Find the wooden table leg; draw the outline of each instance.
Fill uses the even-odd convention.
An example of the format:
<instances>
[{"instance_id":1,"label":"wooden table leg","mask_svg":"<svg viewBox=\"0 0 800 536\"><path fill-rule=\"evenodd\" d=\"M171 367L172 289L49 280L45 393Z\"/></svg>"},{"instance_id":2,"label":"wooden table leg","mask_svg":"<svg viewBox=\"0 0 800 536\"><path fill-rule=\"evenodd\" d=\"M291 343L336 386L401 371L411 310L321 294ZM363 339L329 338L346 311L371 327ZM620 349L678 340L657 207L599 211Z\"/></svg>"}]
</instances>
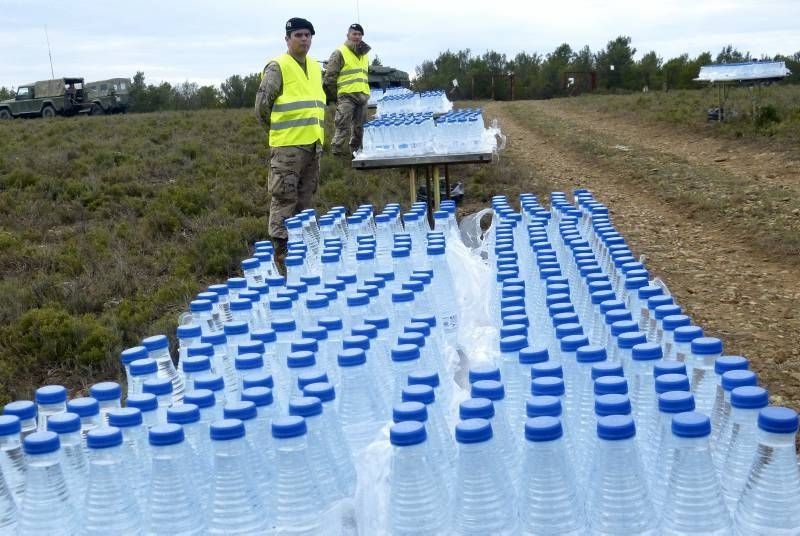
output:
<instances>
[{"instance_id":1,"label":"wooden table leg","mask_svg":"<svg viewBox=\"0 0 800 536\"><path fill-rule=\"evenodd\" d=\"M410 204L413 204L416 200L416 189L417 191L416 182L416 171L417 171L415 166L411 166L409 169L409 182L410 200Z\"/></svg>"},{"instance_id":2,"label":"wooden table leg","mask_svg":"<svg viewBox=\"0 0 800 536\"><path fill-rule=\"evenodd\" d=\"M440 170L438 165L433 165L433 171L434 205L433 210L438 210L440 206L441 199L440 184Z\"/></svg>"},{"instance_id":3,"label":"wooden table leg","mask_svg":"<svg viewBox=\"0 0 800 536\"><path fill-rule=\"evenodd\" d=\"M445 198L449 200L450 198L451 187L450 182L449 165L445 163L444 167L445 173Z\"/></svg>"},{"instance_id":4,"label":"wooden table leg","mask_svg":"<svg viewBox=\"0 0 800 536\"><path fill-rule=\"evenodd\" d=\"M432 197L433 179L433 170L431 165L426 165L426 186L427 200L426 198L428 222L431 228L433 227L433 206L434 198Z\"/></svg>"}]
</instances>

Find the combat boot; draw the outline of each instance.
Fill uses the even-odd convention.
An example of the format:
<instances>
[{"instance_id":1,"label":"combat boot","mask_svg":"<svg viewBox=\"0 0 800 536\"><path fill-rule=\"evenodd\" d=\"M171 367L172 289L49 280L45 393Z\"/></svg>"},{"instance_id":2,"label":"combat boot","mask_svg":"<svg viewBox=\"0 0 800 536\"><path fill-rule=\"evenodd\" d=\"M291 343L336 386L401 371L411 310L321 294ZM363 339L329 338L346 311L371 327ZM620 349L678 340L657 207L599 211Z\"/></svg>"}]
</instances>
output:
<instances>
[{"instance_id":1,"label":"combat boot","mask_svg":"<svg viewBox=\"0 0 800 536\"><path fill-rule=\"evenodd\" d=\"M286 277L286 272L285 261L288 251L288 240L285 238L280 238L274 237L272 240L274 251L274 258L276 266L280 274L284 277Z\"/></svg>"}]
</instances>

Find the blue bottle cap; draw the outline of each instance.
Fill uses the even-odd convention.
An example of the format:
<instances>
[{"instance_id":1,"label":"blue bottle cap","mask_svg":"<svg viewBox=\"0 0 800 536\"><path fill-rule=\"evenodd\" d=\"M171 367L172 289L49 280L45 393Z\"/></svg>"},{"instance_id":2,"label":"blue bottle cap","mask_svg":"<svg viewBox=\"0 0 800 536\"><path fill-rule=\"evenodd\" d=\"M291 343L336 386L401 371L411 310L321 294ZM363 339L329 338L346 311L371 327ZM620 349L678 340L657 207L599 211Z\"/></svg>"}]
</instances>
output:
<instances>
[{"instance_id":1,"label":"blue bottle cap","mask_svg":"<svg viewBox=\"0 0 800 536\"><path fill-rule=\"evenodd\" d=\"M661 413L678 413L690 411L694 411L695 407L694 398L691 392L687 391L670 391L658 395L658 408Z\"/></svg>"},{"instance_id":2,"label":"blue bottle cap","mask_svg":"<svg viewBox=\"0 0 800 536\"><path fill-rule=\"evenodd\" d=\"M610 415L630 415L631 411L631 404L628 396L620 394L608 394L595 397L595 413L598 417Z\"/></svg>"},{"instance_id":3,"label":"blue bottle cap","mask_svg":"<svg viewBox=\"0 0 800 536\"><path fill-rule=\"evenodd\" d=\"M250 374L242 379L243 389L254 387L267 387L271 389L274 388L274 380L271 374L265 373L258 373L256 374ZM197 382L195 379L195 386L197 386Z\"/></svg>"},{"instance_id":4,"label":"blue bottle cap","mask_svg":"<svg viewBox=\"0 0 800 536\"><path fill-rule=\"evenodd\" d=\"M414 295L412 291L408 290L398 290L393 292L392 293L392 302L395 303L408 302L413 301Z\"/></svg>"},{"instance_id":5,"label":"blue bottle cap","mask_svg":"<svg viewBox=\"0 0 800 536\"><path fill-rule=\"evenodd\" d=\"M562 352L575 352L581 347L585 346L589 344L588 338L584 335L579 335L568 335L560 339L560 347Z\"/></svg>"},{"instance_id":6,"label":"blue bottle cap","mask_svg":"<svg viewBox=\"0 0 800 536\"><path fill-rule=\"evenodd\" d=\"M190 345L187 350L187 355L190 357L201 356L212 357L214 354L213 344L202 342Z\"/></svg>"},{"instance_id":7,"label":"blue bottle cap","mask_svg":"<svg viewBox=\"0 0 800 536\"><path fill-rule=\"evenodd\" d=\"M796 411L787 407L771 406L763 409L759 412L758 421L759 428L765 432L781 434L793 434L797 432L798 426L798 415Z\"/></svg>"},{"instance_id":8,"label":"blue bottle cap","mask_svg":"<svg viewBox=\"0 0 800 536\"><path fill-rule=\"evenodd\" d=\"M302 391L304 396L318 398L322 403L334 401L335 399L335 389L333 385L329 383L313 383L303 387Z\"/></svg>"},{"instance_id":9,"label":"blue bottle cap","mask_svg":"<svg viewBox=\"0 0 800 536\"><path fill-rule=\"evenodd\" d=\"M672 391L690 391L690 385L688 377L683 374L663 374L655 377L655 390L657 394L660 394Z\"/></svg>"},{"instance_id":10,"label":"blue bottle cap","mask_svg":"<svg viewBox=\"0 0 800 536\"><path fill-rule=\"evenodd\" d=\"M525 437L528 441L539 442L552 441L562 437L563 433L561 421L558 417L548 416L536 416L538 417L528 418L525 423Z\"/></svg>"},{"instance_id":11,"label":"blue bottle cap","mask_svg":"<svg viewBox=\"0 0 800 536\"><path fill-rule=\"evenodd\" d=\"M648 285L648 277L627 277L625 280L625 290L633 290L641 288Z\"/></svg>"},{"instance_id":12,"label":"blue bottle cap","mask_svg":"<svg viewBox=\"0 0 800 536\"><path fill-rule=\"evenodd\" d=\"M147 349L143 346L137 346L135 347L129 348L122 351L120 355L120 359L123 365L130 365L134 361L141 359L144 359L148 357Z\"/></svg>"},{"instance_id":13,"label":"blue bottle cap","mask_svg":"<svg viewBox=\"0 0 800 536\"><path fill-rule=\"evenodd\" d=\"M722 340L714 337L699 337L691 340L691 353L698 355L706 355L721 354L723 350Z\"/></svg>"},{"instance_id":14,"label":"blue bottle cap","mask_svg":"<svg viewBox=\"0 0 800 536\"><path fill-rule=\"evenodd\" d=\"M633 319L629 310L619 308L621 309L614 309L608 310L605 314L604 319L606 324L610 326L614 323L620 321L628 320L628 321Z\"/></svg>"},{"instance_id":15,"label":"blue bottle cap","mask_svg":"<svg viewBox=\"0 0 800 536\"><path fill-rule=\"evenodd\" d=\"M635 361L645 361L661 359L663 355L662 349L660 345L655 343L640 343L632 347L632 359Z\"/></svg>"},{"instance_id":16,"label":"blue bottle cap","mask_svg":"<svg viewBox=\"0 0 800 536\"><path fill-rule=\"evenodd\" d=\"M213 392L207 389L199 389L197 388L184 394L184 403L190 403L197 406L201 409L212 407L214 406L216 401Z\"/></svg>"},{"instance_id":17,"label":"blue bottle cap","mask_svg":"<svg viewBox=\"0 0 800 536\"><path fill-rule=\"evenodd\" d=\"M141 412L138 408L132 407L127 407L123 408L117 408L113 409L108 412L109 425L119 428L122 428L141 425L143 421Z\"/></svg>"},{"instance_id":18,"label":"blue bottle cap","mask_svg":"<svg viewBox=\"0 0 800 536\"><path fill-rule=\"evenodd\" d=\"M325 328L329 331L333 331L342 330L343 326L341 318L335 317L323 317L318 320L318 324Z\"/></svg>"},{"instance_id":19,"label":"blue bottle cap","mask_svg":"<svg viewBox=\"0 0 800 536\"><path fill-rule=\"evenodd\" d=\"M409 420L398 422L390 427L390 441L392 445L399 446L409 446L419 444L426 440L426 431L423 423L415 420Z\"/></svg>"},{"instance_id":20,"label":"blue bottle cap","mask_svg":"<svg viewBox=\"0 0 800 536\"><path fill-rule=\"evenodd\" d=\"M500 352L516 352L528 346L528 341L526 336L518 333L517 335L507 336L500 339ZM509 329L506 327L501 329L501 335L502 333L502 329ZM525 332L526 331L525 327L521 326Z\"/></svg>"},{"instance_id":21,"label":"blue bottle cap","mask_svg":"<svg viewBox=\"0 0 800 536\"><path fill-rule=\"evenodd\" d=\"M707 437L711 432L711 423L709 417L699 412L692 411L675 414L672 418L671 425L672 434L678 437L690 438Z\"/></svg>"},{"instance_id":22,"label":"blue bottle cap","mask_svg":"<svg viewBox=\"0 0 800 536\"><path fill-rule=\"evenodd\" d=\"M276 297L278 296L269 299L269 309L273 311L282 310L290 310L292 306L292 300L287 297ZM273 321L273 329L275 329Z\"/></svg>"},{"instance_id":23,"label":"blue bottle cap","mask_svg":"<svg viewBox=\"0 0 800 536\"><path fill-rule=\"evenodd\" d=\"M196 353L192 354L190 349L190 355L181 361L181 367L184 373L202 372L211 370L210 357L207 353ZM212 351L211 355L213 356L213 348L211 345L207 345Z\"/></svg>"},{"instance_id":24,"label":"blue bottle cap","mask_svg":"<svg viewBox=\"0 0 800 536\"><path fill-rule=\"evenodd\" d=\"M364 323L368 325L373 326L377 329L385 329L389 327L389 320L387 316L375 315L364 317Z\"/></svg>"},{"instance_id":25,"label":"blue bottle cap","mask_svg":"<svg viewBox=\"0 0 800 536\"><path fill-rule=\"evenodd\" d=\"M246 289L247 285L246 279L242 277L232 277L225 282L229 289L233 288L238 289Z\"/></svg>"},{"instance_id":26,"label":"blue bottle cap","mask_svg":"<svg viewBox=\"0 0 800 536\"><path fill-rule=\"evenodd\" d=\"M474 418L460 421L455 428L455 437L457 442L464 444L478 443L490 440L493 436L491 422L485 419Z\"/></svg>"},{"instance_id":27,"label":"blue bottle cap","mask_svg":"<svg viewBox=\"0 0 800 536\"><path fill-rule=\"evenodd\" d=\"M648 342L646 336L644 333L637 331L633 331L631 332L627 332L620 334L617 338L617 344L620 348L624 349L628 349L632 348L636 345Z\"/></svg>"},{"instance_id":28,"label":"blue bottle cap","mask_svg":"<svg viewBox=\"0 0 800 536\"><path fill-rule=\"evenodd\" d=\"M78 414L82 418L91 417L99 414L99 405L96 399L89 397L81 397L70 400L67 404L67 411Z\"/></svg>"},{"instance_id":29,"label":"blue bottle cap","mask_svg":"<svg viewBox=\"0 0 800 536\"><path fill-rule=\"evenodd\" d=\"M579 363L592 363L604 361L607 357L605 347L597 345L587 345L578 348L576 354L576 358Z\"/></svg>"},{"instance_id":30,"label":"blue bottle cap","mask_svg":"<svg viewBox=\"0 0 800 536\"><path fill-rule=\"evenodd\" d=\"M3 436L19 434L21 430L21 425L19 417L15 415L2 415L0 418L0 436Z\"/></svg>"},{"instance_id":31,"label":"blue bottle cap","mask_svg":"<svg viewBox=\"0 0 800 536\"><path fill-rule=\"evenodd\" d=\"M662 327L664 331L673 331L679 327L685 326L689 326L691 324L691 320L689 316L682 314L676 314L665 316L662 320Z\"/></svg>"},{"instance_id":32,"label":"blue bottle cap","mask_svg":"<svg viewBox=\"0 0 800 536\"><path fill-rule=\"evenodd\" d=\"M607 376L600 376L594 380L593 390L595 396L600 396L610 394L628 395L628 386L626 377L615 375L609 375Z\"/></svg>"},{"instance_id":33,"label":"blue bottle cap","mask_svg":"<svg viewBox=\"0 0 800 536\"><path fill-rule=\"evenodd\" d=\"M46 454L58 451L60 447L60 441L58 436L56 433L49 431L44 431L40 432L35 432L27 436L23 441L23 449L25 454L32 455Z\"/></svg>"},{"instance_id":34,"label":"blue bottle cap","mask_svg":"<svg viewBox=\"0 0 800 536\"><path fill-rule=\"evenodd\" d=\"M531 378L534 379L539 377L552 376L563 378L563 370L561 364L551 361L540 363L538 363L531 366Z\"/></svg>"},{"instance_id":35,"label":"blue bottle cap","mask_svg":"<svg viewBox=\"0 0 800 536\"><path fill-rule=\"evenodd\" d=\"M227 343L227 335L223 332L218 332L210 334L201 336L201 343L207 343L213 346L219 345L223 345Z\"/></svg>"},{"instance_id":36,"label":"blue bottle cap","mask_svg":"<svg viewBox=\"0 0 800 536\"><path fill-rule=\"evenodd\" d=\"M459 418L463 420L477 418L486 419L490 419L495 416L494 406L491 400L484 398L470 398L463 401L459 404Z\"/></svg>"},{"instance_id":37,"label":"blue bottle cap","mask_svg":"<svg viewBox=\"0 0 800 536\"><path fill-rule=\"evenodd\" d=\"M745 357L739 356L721 356L715 360L715 374L721 375L732 370L747 370L749 367L749 362Z\"/></svg>"},{"instance_id":38,"label":"blue bottle cap","mask_svg":"<svg viewBox=\"0 0 800 536\"><path fill-rule=\"evenodd\" d=\"M153 411L158 408L158 402L156 396L150 393L142 393L140 394L129 395L126 400L126 406L138 409L142 412Z\"/></svg>"},{"instance_id":39,"label":"blue bottle cap","mask_svg":"<svg viewBox=\"0 0 800 536\"><path fill-rule=\"evenodd\" d=\"M366 351L370 348L370 345L368 337L359 335L357 336L352 336L344 337L342 341L342 345L344 349L355 348L359 348Z\"/></svg>"},{"instance_id":40,"label":"blue bottle cap","mask_svg":"<svg viewBox=\"0 0 800 536\"><path fill-rule=\"evenodd\" d=\"M181 443L184 439L184 434L182 426L172 423L160 424L150 428L148 436L150 446L167 446Z\"/></svg>"},{"instance_id":41,"label":"blue bottle cap","mask_svg":"<svg viewBox=\"0 0 800 536\"><path fill-rule=\"evenodd\" d=\"M391 358L393 362L404 362L419 359L420 355L420 348L415 344L398 344L391 349ZM406 339L402 335L399 339Z\"/></svg>"},{"instance_id":42,"label":"blue bottle cap","mask_svg":"<svg viewBox=\"0 0 800 536\"><path fill-rule=\"evenodd\" d=\"M350 294L346 297L348 307L365 306L369 305L369 297L366 293L359 292Z\"/></svg>"},{"instance_id":43,"label":"blue bottle cap","mask_svg":"<svg viewBox=\"0 0 800 536\"><path fill-rule=\"evenodd\" d=\"M219 296L229 295L229 290L227 286L223 284L215 284L208 286L208 290L215 293Z\"/></svg>"},{"instance_id":44,"label":"blue bottle cap","mask_svg":"<svg viewBox=\"0 0 800 536\"><path fill-rule=\"evenodd\" d=\"M655 310L658 306L665 305L673 304L675 299L670 295L665 295L661 294L650 297L647 301L647 305L650 310Z\"/></svg>"},{"instance_id":45,"label":"blue bottle cap","mask_svg":"<svg viewBox=\"0 0 800 536\"><path fill-rule=\"evenodd\" d=\"M434 370L422 370L409 373L408 376L408 385L427 385L434 388L440 385L438 373Z\"/></svg>"},{"instance_id":46,"label":"blue bottle cap","mask_svg":"<svg viewBox=\"0 0 800 536\"><path fill-rule=\"evenodd\" d=\"M663 293L663 289L661 287L653 285L648 285L638 289L638 296L640 300L646 300L652 297L664 294Z\"/></svg>"},{"instance_id":47,"label":"blue bottle cap","mask_svg":"<svg viewBox=\"0 0 800 536\"><path fill-rule=\"evenodd\" d=\"M426 404L432 404L435 400L435 393L432 387L428 385L418 385L410 385L403 388L401 396L402 401L414 401Z\"/></svg>"},{"instance_id":48,"label":"blue bottle cap","mask_svg":"<svg viewBox=\"0 0 800 536\"><path fill-rule=\"evenodd\" d=\"M210 426L210 439L217 441L223 441L236 439L245 437L245 427L242 421L238 419L224 419L213 422Z\"/></svg>"},{"instance_id":49,"label":"blue bottle cap","mask_svg":"<svg viewBox=\"0 0 800 536\"><path fill-rule=\"evenodd\" d=\"M164 349L168 347L168 338L164 335L157 335L145 338L142 342L142 345L146 348L148 352L152 352L157 350Z\"/></svg>"},{"instance_id":50,"label":"blue bottle cap","mask_svg":"<svg viewBox=\"0 0 800 536\"><path fill-rule=\"evenodd\" d=\"M119 399L121 396L121 387L117 382L100 382L90 387L90 396L99 401L106 401Z\"/></svg>"},{"instance_id":51,"label":"blue bottle cap","mask_svg":"<svg viewBox=\"0 0 800 536\"><path fill-rule=\"evenodd\" d=\"M319 341L328 340L328 330L321 326L314 326L316 327L306 328L302 330L301 334L303 338L307 338L315 340L319 345Z\"/></svg>"},{"instance_id":52,"label":"blue bottle cap","mask_svg":"<svg viewBox=\"0 0 800 536\"><path fill-rule=\"evenodd\" d=\"M67 398L67 391L65 387L60 385L49 385L38 388L35 393L35 401L39 404L57 404L65 402Z\"/></svg>"},{"instance_id":53,"label":"blue bottle cap","mask_svg":"<svg viewBox=\"0 0 800 536\"><path fill-rule=\"evenodd\" d=\"M526 400L526 416L530 418L542 416L546 416L559 417L562 413L562 405L559 397L547 395L537 395L531 397Z\"/></svg>"},{"instance_id":54,"label":"blue bottle cap","mask_svg":"<svg viewBox=\"0 0 800 536\"><path fill-rule=\"evenodd\" d=\"M200 420L200 413L197 405L189 403L185 403L181 404L177 404L167 409L167 422L169 423L182 424L180 425L197 422Z\"/></svg>"},{"instance_id":55,"label":"blue bottle cap","mask_svg":"<svg viewBox=\"0 0 800 536\"><path fill-rule=\"evenodd\" d=\"M675 361L670 361L660 360L654 364L654 376L657 377L666 374L686 374L686 367L683 362Z\"/></svg>"},{"instance_id":56,"label":"blue bottle cap","mask_svg":"<svg viewBox=\"0 0 800 536\"><path fill-rule=\"evenodd\" d=\"M764 388L756 386L744 386L742 387L737 387L731 390L731 395L730 400L732 407L747 409L763 408L769 404L768 393Z\"/></svg>"},{"instance_id":57,"label":"blue bottle cap","mask_svg":"<svg viewBox=\"0 0 800 536\"><path fill-rule=\"evenodd\" d=\"M595 380L600 377L607 376L624 376L622 365L618 363L609 361L602 361L592 365L591 376L592 380Z\"/></svg>"},{"instance_id":58,"label":"blue bottle cap","mask_svg":"<svg viewBox=\"0 0 800 536\"><path fill-rule=\"evenodd\" d=\"M329 381L328 375L322 371L310 371L299 374L297 380L298 388L302 391L305 386L310 384L317 383L324 383Z\"/></svg>"},{"instance_id":59,"label":"blue bottle cap","mask_svg":"<svg viewBox=\"0 0 800 536\"><path fill-rule=\"evenodd\" d=\"M50 416L47 421L47 430L60 434L78 432L81 426L80 417L78 414L70 412L66 412Z\"/></svg>"},{"instance_id":60,"label":"blue bottle cap","mask_svg":"<svg viewBox=\"0 0 800 536\"><path fill-rule=\"evenodd\" d=\"M330 304L328 299L325 295L317 294L307 298L305 302L307 308L311 310L316 309L321 309L326 307Z\"/></svg>"},{"instance_id":61,"label":"blue bottle cap","mask_svg":"<svg viewBox=\"0 0 800 536\"><path fill-rule=\"evenodd\" d=\"M304 396L305 397L300 397L292 398L289 403L289 414L304 417L309 417L322 414L322 404L320 398Z\"/></svg>"},{"instance_id":62,"label":"blue bottle cap","mask_svg":"<svg viewBox=\"0 0 800 536\"><path fill-rule=\"evenodd\" d=\"M256 407L261 407L271 405L273 402L273 393L271 388L261 386L259 387L249 387L242 390L241 397L242 401L249 401L254 403Z\"/></svg>"},{"instance_id":63,"label":"blue bottle cap","mask_svg":"<svg viewBox=\"0 0 800 536\"><path fill-rule=\"evenodd\" d=\"M357 348L348 348L340 351L337 357L337 362L340 367L348 367L362 365L366 363L366 355L363 349Z\"/></svg>"},{"instance_id":64,"label":"blue bottle cap","mask_svg":"<svg viewBox=\"0 0 800 536\"><path fill-rule=\"evenodd\" d=\"M505 392L503 384L501 382L493 380L480 380L471 384L471 396L475 398L487 398L493 401L499 401L503 400L505 396Z\"/></svg>"},{"instance_id":65,"label":"blue bottle cap","mask_svg":"<svg viewBox=\"0 0 800 536\"><path fill-rule=\"evenodd\" d=\"M690 342L697 338L703 337L703 329L699 326L691 326L681 326L675 329L673 335L675 342Z\"/></svg>"},{"instance_id":66,"label":"blue bottle cap","mask_svg":"<svg viewBox=\"0 0 800 536\"><path fill-rule=\"evenodd\" d=\"M355 336L359 335L367 337L368 339L372 339L377 338L378 334L377 328L375 326L367 324L360 324L352 327L351 333ZM424 326L427 328L427 325ZM408 326L405 328L408 329Z\"/></svg>"},{"instance_id":67,"label":"blue bottle cap","mask_svg":"<svg viewBox=\"0 0 800 536\"><path fill-rule=\"evenodd\" d=\"M157 396L162 395L168 395L172 393L173 388L171 380L168 378L155 378L144 381L142 388L143 393L151 393Z\"/></svg>"},{"instance_id":68,"label":"blue bottle cap","mask_svg":"<svg viewBox=\"0 0 800 536\"><path fill-rule=\"evenodd\" d=\"M299 416L283 416L275 418L272 422L271 427L272 437L281 439L284 438L291 438L305 435L307 431L306 423L304 418Z\"/></svg>"},{"instance_id":69,"label":"blue bottle cap","mask_svg":"<svg viewBox=\"0 0 800 536\"><path fill-rule=\"evenodd\" d=\"M544 346L530 346L519 350L519 363L525 365L531 365L546 362L549 358L548 348Z\"/></svg>"},{"instance_id":70,"label":"blue bottle cap","mask_svg":"<svg viewBox=\"0 0 800 536\"><path fill-rule=\"evenodd\" d=\"M305 351L298 351L296 352L292 352L287 355L286 360L287 367L291 369L298 368L311 367L315 365L316 363L315 357L313 352Z\"/></svg>"},{"instance_id":71,"label":"blue bottle cap","mask_svg":"<svg viewBox=\"0 0 800 536\"><path fill-rule=\"evenodd\" d=\"M754 372L747 370L732 370L722 374L721 381L722 386L725 391L730 391L735 388L746 386L757 386L757 377Z\"/></svg>"},{"instance_id":72,"label":"blue bottle cap","mask_svg":"<svg viewBox=\"0 0 800 536\"><path fill-rule=\"evenodd\" d=\"M224 334L229 335L246 334L249 330L247 322L231 321L233 322L224 322Z\"/></svg>"},{"instance_id":73,"label":"blue bottle cap","mask_svg":"<svg viewBox=\"0 0 800 536\"><path fill-rule=\"evenodd\" d=\"M654 312L656 320L663 320L665 317L673 315L680 315L682 312L680 306L673 304L666 305L661 305L655 308Z\"/></svg>"},{"instance_id":74,"label":"blue bottle cap","mask_svg":"<svg viewBox=\"0 0 800 536\"><path fill-rule=\"evenodd\" d=\"M638 330L638 324L636 321L628 320L617 320L612 323L610 329L612 336L617 337L621 334L629 332L634 332Z\"/></svg>"},{"instance_id":75,"label":"blue bottle cap","mask_svg":"<svg viewBox=\"0 0 800 536\"><path fill-rule=\"evenodd\" d=\"M157 364L155 360L148 358L140 359L135 361L130 364L130 373L132 376L136 376L148 374L152 374L157 372Z\"/></svg>"},{"instance_id":76,"label":"blue bottle cap","mask_svg":"<svg viewBox=\"0 0 800 536\"><path fill-rule=\"evenodd\" d=\"M611 415L600 417L597 422L597 434L599 438L606 440L622 440L634 437L636 433L636 428L633 419L629 415L611 414ZM617 395L604 395L607 396L619 396Z\"/></svg>"},{"instance_id":77,"label":"blue bottle cap","mask_svg":"<svg viewBox=\"0 0 800 536\"><path fill-rule=\"evenodd\" d=\"M549 395L550 396L563 396L565 393L565 387L563 379L555 376L544 376L535 378L531 382L531 394L535 396Z\"/></svg>"},{"instance_id":78,"label":"blue bottle cap","mask_svg":"<svg viewBox=\"0 0 800 536\"><path fill-rule=\"evenodd\" d=\"M219 391L225 388L223 375L210 373L198 375L194 380L194 389L205 389L213 391Z\"/></svg>"},{"instance_id":79,"label":"blue bottle cap","mask_svg":"<svg viewBox=\"0 0 800 536\"><path fill-rule=\"evenodd\" d=\"M527 329L530 325L530 321L527 315L523 314L507 314L503 316L501 311L502 328L506 328L513 331L501 331L501 337L516 335L527 335Z\"/></svg>"},{"instance_id":80,"label":"blue bottle cap","mask_svg":"<svg viewBox=\"0 0 800 536\"><path fill-rule=\"evenodd\" d=\"M290 352L306 351L315 352L319 350L318 344L316 339L308 338L296 339L290 343Z\"/></svg>"},{"instance_id":81,"label":"blue bottle cap","mask_svg":"<svg viewBox=\"0 0 800 536\"><path fill-rule=\"evenodd\" d=\"M615 293L611 290L599 290L591 293L591 301L593 305L598 305L606 301L613 300L615 299Z\"/></svg>"},{"instance_id":82,"label":"blue bottle cap","mask_svg":"<svg viewBox=\"0 0 800 536\"><path fill-rule=\"evenodd\" d=\"M231 299L229 303L231 311L244 311L252 309L252 303L249 299L241 298Z\"/></svg>"},{"instance_id":83,"label":"blue bottle cap","mask_svg":"<svg viewBox=\"0 0 800 536\"><path fill-rule=\"evenodd\" d=\"M223 414L224 418L238 419L244 421L256 418L257 414L257 409L254 402L247 400L241 400L243 401L229 402L224 406Z\"/></svg>"},{"instance_id":84,"label":"blue bottle cap","mask_svg":"<svg viewBox=\"0 0 800 536\"><path fill-rule=\"evenodd\" d=\"M428 418L427 410L424 403L413 401L405 401L400 403L395 404L392 409L392 417L394 422L397 423L405 421L411 421L426 422Z\"/></svg>"}]
</instances>

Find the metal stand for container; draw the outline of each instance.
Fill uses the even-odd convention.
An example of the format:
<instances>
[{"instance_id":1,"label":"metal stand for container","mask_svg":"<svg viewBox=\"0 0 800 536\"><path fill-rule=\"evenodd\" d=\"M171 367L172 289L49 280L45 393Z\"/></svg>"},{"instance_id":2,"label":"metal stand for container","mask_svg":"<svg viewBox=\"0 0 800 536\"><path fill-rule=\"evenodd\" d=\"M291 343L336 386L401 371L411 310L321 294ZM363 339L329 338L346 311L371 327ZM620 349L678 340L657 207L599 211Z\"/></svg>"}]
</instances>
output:
<instances>
[{"instance_id":1,"label":"metal stand for container","mask_svg":"<svg viewBox=\"0 0 800 536\"><path fill-rule=\"evenodd\" d=\"M417 180L419 171L423 169L428 195L429 217L432 221L433 212L439 208L441 197L439 185L440 173L440 168L444 167L445 189L445 196L449 198L451 188L450 183L449 164L487 164L492 162L492 152L486 153L473 153L423 156L388 158L352 160L352 168L358 170L368 170L398 168L404 168L408 170L410 202L415 202L417 193Z\"/></svg>"}]
</instances>

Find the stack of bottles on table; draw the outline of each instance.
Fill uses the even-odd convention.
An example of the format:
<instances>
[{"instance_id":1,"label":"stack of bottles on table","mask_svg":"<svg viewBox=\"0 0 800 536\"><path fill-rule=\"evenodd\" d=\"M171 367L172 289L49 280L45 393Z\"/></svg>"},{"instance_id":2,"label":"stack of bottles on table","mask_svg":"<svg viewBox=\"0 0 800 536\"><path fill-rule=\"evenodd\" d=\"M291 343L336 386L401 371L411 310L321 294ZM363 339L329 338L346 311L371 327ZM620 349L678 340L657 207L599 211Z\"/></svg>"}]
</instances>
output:
<instances>
[{"instance_id":1,"label":"stack of bottles on table","mask_svg":"<svg viewBox=\"0 0 800 536\"><path fill-rule=\"evenodd\" d=\"M724 355L722 340L706 336L631 252L603 206L587 191L576 191L575 204L556 192L547 211L532 194L522 194L519 213L502 197L493 198L493 223L487 235L492 294L488 304L468 303L469 308L486 308L494 352L489 359L467 364L465 392L453 379L458 371L446 358L464 312L453 307L457 292L446 258L459 243L448 204L434 214L434 229L428 227L424 203L401 215L397 205L389 205L378 215L367 204L348 217L337 207L318 220L310 211L288 222L291 241L286 280L274 275L269 244L257 243L255 256L242 262L244 276L210 288L190 303L191 321L178 327L178 366L174 368L166 336L153 336L122 352L129 392L123 408L120 385L109 381L91 386L88 397L67 400L66 388L55 385L38 388L33 400L8 403L0 420L0 532L27 534L317 534L365 531L346 522L360 516L338 516L360 487L376 494L388 486L382 512L368 512L384 523L375 532L393 534L797 534L800 530L800 484L795 447L798 417L792 409L768 405L768 395L745 357ZM391 446L387 481L365 481L357 462L381 441Z\"/></svg>"},{"instance_id":2,"label":"stack of bottles on table","mask_svg":"<svg viewBox=\"0 0 800 536\"><path fill-rule=\"evenodd\" d=\"M413 93L408 90L403 91L401 87L401 90L386 93L383 97L377 100L377 106L376 115L381 116L392 114L408 114L429 112L430 113L445 113L451 111L453 106L452 102L448 99L445 91L441 90L437 90Z\"/></svg>"},{"instance_id":3,"label":"stack of bottles on table","mask_svg":"<svg viewBox=\"0 0 800 536\"><path fill-rule=\"evenodd\" d=\"M401 95L405 95L413 93L410 89L403 87L389 87L384 90L380 88L370 88L370 97L368 101L368 105L377 105L379 100L385 97L388 97Z\"/></svg>"},{"instance_id":4,"label":"stack of bottles on table","mask_svg":"<svg viewBox=\"0 0 800 536\"><path fill-rule=\"evenodd\" d=\"M497 137L499 130L495 125L485 129L481 110L467 108L446 113L436 118L430 113L400 114L390 114L376 118L364 125L364 139L363 146L355 156L356 159L362 159L493 152L497 149Z\"/></svg>"}]
</instances>

